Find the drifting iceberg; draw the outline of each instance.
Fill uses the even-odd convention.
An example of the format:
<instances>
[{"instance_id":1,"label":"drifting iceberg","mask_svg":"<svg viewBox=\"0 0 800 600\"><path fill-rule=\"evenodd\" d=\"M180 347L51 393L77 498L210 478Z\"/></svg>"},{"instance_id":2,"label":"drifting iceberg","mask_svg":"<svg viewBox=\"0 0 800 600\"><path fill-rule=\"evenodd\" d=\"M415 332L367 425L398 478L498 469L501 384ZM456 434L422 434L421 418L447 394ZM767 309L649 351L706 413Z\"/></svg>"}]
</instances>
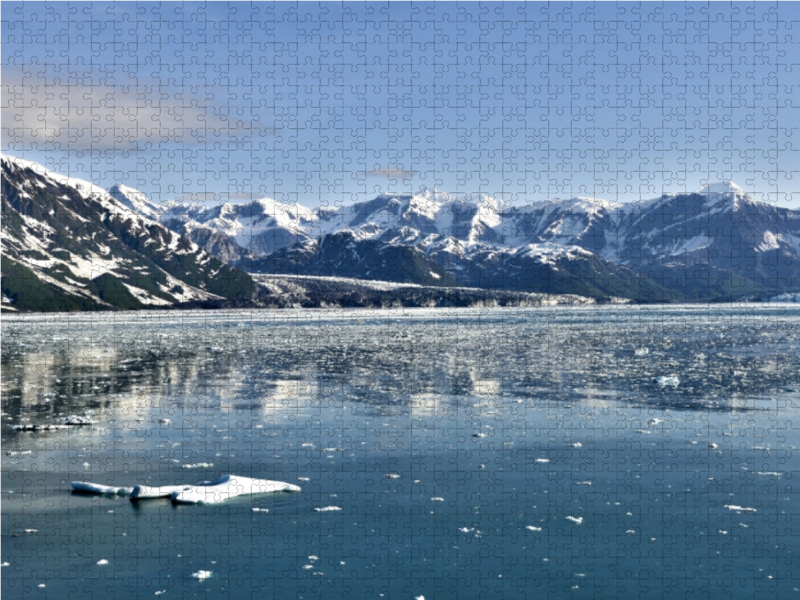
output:
<instances>
[{"instance_id":1,"label":"drifting iceberg","mask_svg":"<svg viewBox=\"0 0 800 600\"><path fill-rule=\"evenodd\" d=\"M655 383L661 388L668 387L675 387L679 386L680 382L679 378L674 375L669 376L660 376L655 379Z\"/></svg>"},{"instance_id":2,"label":"drifting iceberg","mask_svg":"<svg viewBox=\"0 0 800 600\"><path fill-rule=\"evenodd\" d=\"M72 488L75 492L90 494L124 495L129 495L134 491L134 487L122 487L110 486L88 482L74 481L70 483Z\"/></svg>"},{"instance_id":3,"label":"drifting iceberg","mask_svg":"<svg viewBox=\"0 0 800 600\"><path fill-rule=\"evenodd\" d=\"M201 503L207 504L224 502L236 496L270 493L283 491L288 492L301 492L301 487L284 482L243 477L232 475L225 475L218 480L205 485L189 486L172 494L172 502L194 504Z\"/></svg>"}]
</instances>

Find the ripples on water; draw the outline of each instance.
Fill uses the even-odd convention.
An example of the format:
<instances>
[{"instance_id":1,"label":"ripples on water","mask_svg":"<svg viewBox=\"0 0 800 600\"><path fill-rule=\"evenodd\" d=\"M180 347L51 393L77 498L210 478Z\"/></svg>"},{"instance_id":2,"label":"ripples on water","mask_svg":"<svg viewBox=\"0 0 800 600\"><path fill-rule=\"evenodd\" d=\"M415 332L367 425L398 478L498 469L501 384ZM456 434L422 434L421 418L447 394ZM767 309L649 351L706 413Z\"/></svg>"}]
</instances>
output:
<instances>
[{"instance_id":1,"label":"ripples on water","mask_svg":"<svg viewBox=\"0 0 800 600\"><path fill-rule=\"evenodd\" d=\"M796 476L798 471L800 310L790 306L705 307L491 310L155 312L4 317L2 356L2 561L2 597L152 596L377 598L572 597L799 598ZM166 500L132 503L125 498L70 495L69 481L82 480L118 486L194 483L230 473L301 484L302 493L237 499L223 505L174 506ZM11 424L56 423L69 414L92 417L95 426L36 432L11 432Z\"/></svg>"}]
</instances>

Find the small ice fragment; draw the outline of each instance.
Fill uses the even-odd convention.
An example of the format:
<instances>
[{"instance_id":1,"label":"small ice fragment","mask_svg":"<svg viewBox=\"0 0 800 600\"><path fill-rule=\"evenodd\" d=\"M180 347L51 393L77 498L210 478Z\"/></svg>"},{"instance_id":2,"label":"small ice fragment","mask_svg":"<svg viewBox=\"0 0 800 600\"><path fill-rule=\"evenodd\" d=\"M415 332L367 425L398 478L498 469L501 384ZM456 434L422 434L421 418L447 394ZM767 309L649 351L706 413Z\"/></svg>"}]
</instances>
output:
<instances>
[{"instance_id":1,"label":"small ice fragment","mask_svg":"<svg viewBox=\"0 0 800 600\"><path fill-rule=\"evenodd\" d=\"M307 564L309 565L305 565L301 568L308 570L313 569L314 567L313 565Z\"/></svg>"},{"instance_id":2,"label":"small ice fragment","mask_svg":"<svg viewBox=\"0 0 800 600\"><path fill-rule=\"evenodd\" d=\"M482 438L486 437L486 434L484 433L474 433L472 437L478 438Z\"/></svg>"},{"instance_id":3,"label":"small ice fragment","mask_svg":"<svg viewBox=\"0 0 800 600\"><path fill-rule=\"evenodd\" d=\"M182 468L187 469L196 469L209 468L213 467L213 463L210 463L203 462L199 463L187 464L182 465Z\"/></svg>"},{"instance_id":4,"label":"small ice fragment","mask_svg":"<svg viewBox=\"0 0 800 600\"><path fill-rule=\"evenodd\" d=\"M581 525L583 521L583 517L581 517L567 516L566 519L571 521L575 523L577 525Z\"/></svg>"},{"instance_id":5,"label":"small ice fragment","mask_svg":"<svg viewBox=\"0 0 800 600\"><path fill-rule=\"evenodd\" d=\"M535 459L535 462L538 463L549 463L550 461L549 459L543 458L542 458Z\"/></svg>"},{"instance_id":6,"label":"small ice fragment","mask_svg":"<svg viewBox=\"0 0 800 600\"><path fill-rule=\"evenodd\" d=\"M6 456L12 457L16 457L29 455L33 454L31 450L24 450L14 451L8 450L10 451L6 451Z\"/></svg>"},{"instance_id":7,"label":"small ice fragment","mask_svg":"<svg viewBox=\"0 0 800 600\"><path fill-rule=\"evenodd\" d=\"M0 567L5 567L10 566L10 563L6 562L2 562L4 563L0 564Z\"/></svg>"},{"instance_id":8,"label":"small ice fragment","mask_svg":"<svg viewBox=\"0 0 800 600\"><path fill-rule=\"evenodd\" d=\"M62 418L62 424L70 426L78 426L95 424L97 422L88 417L75 415L70 415Z\"/></svg>"},{"instance_id":9,"label":"small ice fragment","mask_svg":"<svg viewBox=\"0 0 800 600\"><path fill-rule=\"evenodd\" d=\"M44 588L47 586L44 584L40 584L39 583L38 588Z\"/></svg>"},{"instance_id":10,"label":"small ice fragment","mask_svg":"<svg viewBox=\"0 0 800 600\"><path fill-rule=\"evenodd\" d=\"M166 590L159 590L154 593L154 595L159 596L157 595L161 595L167 592L166 591Z\"/></svg>"},{"instance_id":11,"label":"small ice fragment","mask_svg":"<svg viewBox=\"0 0 800 600\"><path fill-rule=\"evenodd\" d=\"M724 507L729 509L730 510L734 510L744 512L757 512L757 509L748 507L744 507L736 505L724 505Z\"/></svg>"},{"instance_id":12,"label":"small ice fragment","mask_svg":"<svg viewBox=\"0 0 800 600\"><path fill-rule=\"evenodd\" d=\"M106 559L102 559L96 562L97 565L105 565L109 564L109 561Z\"/></svg>"},{"instance_id":13,"label":"small ice fragment","mask_svg":"<svg viewBox=\"0 0 800 600\"><path fill-rule=\"evenodd\" d=\"M578 442L568 444L573 448L580 448L582 447L582 443Z\"/></svg>"},{"instance_id":14,"label":"small ice fragment","mask_svg":"<svg viewBox=\"0 0 800 600\"><path fill-rule=\"evenodd\" d=\"M433 497L432 496L431 501L438 502L444 502L444 498L440 497Z\"/></svg>"},{"instance_id":15,"label":"small ice fragment","mask_svg":"<svg viewBox=\"0 0 800 600\"><path fill-rule=\"evenodd\" d=\"M718 447L719 446L715 443L709 443L708 446L709 449L717 449Z\"/></svg>"},{"instance_id":16,"label":"small ice fragment","mask_svg":"<svg viewBox=\"0 0 800 600\"><path fill-rule=\"evenodd\" d=\"M655 383L660 387L676 387L681 383L678 377L674 375L668 376L660 376L655 379Z\"/></svg>"},{"instance_id":17,"label":"small ice fragment","mask_svg":"<svg viewBox=\"0 0 800 600\"><path fill-rule=\"evenodd\" d=\"M38 530L36 529L25 529L24 532L30 534L38 533Z\"/></svg>"},{"instance_id":18,"label":"small ice fragment","mask_svg":"<svg viewBox=\"0 0 800 600\"><path fill-rule=\"evenodd\" d=\"M458 530L463 533L469 533L475 530L473 529L475 528L461 527L463 528L459 528Z\"/></svg>"},{"instance_id":19,"label":"small ice fragment","mask_svg":"<svg viewBox=\"0 0 800 600\"><path fill-rule=\"evenodd\" d=\"M309 557L308 555L308 560L312 561L319 560L319 557L314 555L310 555Z\"/></svg>"},{"instance_id":20,"label":"small ice fragment","mask_svg":"<svg viewBox=\"0 0 800 600\"><path fill-rule=\"evenodd\" d=\"M168 424L172 422L170 419L166 418L157 418L156 417L155 422L163 424Z\"/></svg>"},{"instance_id":21,"label":"small ice fragment","mask_svg":"<svg viewBox=\"0 0 800 600\"><path fill-rule=\"evenodd\" d=\"M529 525L525 527L527 528L525 529L536 532L541 532L543 528Z\"/></svg>"},{"instance_id":22,"label":"small ice fragment","mask_svg":"<svg viewBox=\"0 0 800 600\"><path fill-rule=\"evenodd\" d=\"M386 473L386 477L390 479L399 479L401 476L402 475L391 473L387 474Z\"/></svg>"},{"instance_id":23,"label":"small ice fragment","mask_svg":"<svg viewBox=\"0 0 800 600\"><path fill-rule=\"evenodd\" d=\"M425 600L425 597L422 595L415 597L415 600Z\"/></svg>"},{"instance_id":24,"label":"small ice fragment","mask_svg":"<svg viewBox=\"0 0 800 600\"><path fill-rule=\"evenodd\" d=\"M310 478L306 477L298 477L298 480L303 482L307 482L310 481Z\"/></svg>"},{"instance_id":25,"label":"small ice fragment","mask_svg":"<svg viewBox=\"0 0 800 600\"><path fill-rule=\"evenodd\" d=\"M339 507L333 506L326 506L328 507L315 508L313 509L317 512L332 512L339 511L343 510Z\"/></svg>"},{"instance_id":26,"label":"small ice fragment","mask_svg":"<svg viewBox=\"0 0 800 600\"><path fill-rule=\"evenodd\" d=\"M638 356L645 356L649 354L649 348L645 347L640 347L642 348L637 348L635 351L635 355Z\"/></svg>"},{"instance_id":27,"label":"small ice fragment","mask_svg":"<svg viewBox=\"0 0 800 600\"><path fill-rule=\"evenodd\" d=\"M199 580L203 580L208 578L212 576L212 572L210 571L204 570L200 570L196 572L191 574L191 577Z\"/></svg>"},{"instance_id":28,"label":"small ice fragment","mask_svg":"<svg viewBox=\"0 0 800 600\"><path fill-rule=\"evenodd\" d=\"M577 485L593 486L593 482L591 481L586 480L587 481L581 481L577 482Z\"/></svg>"},{"instance_id":29,"label":"small ice fragment","mask_svg":"<svg viewBox=\"0 0 800 600\"><path fill-rule=\"evenodd\" d=\"M761 475L770 476L780 477L782 473L778 472L758 471L760 472L756 472L757 475Z\"/></svg>"},{"instance_id":30,"label":"small ice fragment","mask_svg":"<svg viewBox=\"0 0 800 600\"><path fill-rule=\"evenodd\" d=\"M254 507L252 508L252 512L259 512L268 513L269 511L270 510L266 508Z\"/></svg>"}]
</instances>

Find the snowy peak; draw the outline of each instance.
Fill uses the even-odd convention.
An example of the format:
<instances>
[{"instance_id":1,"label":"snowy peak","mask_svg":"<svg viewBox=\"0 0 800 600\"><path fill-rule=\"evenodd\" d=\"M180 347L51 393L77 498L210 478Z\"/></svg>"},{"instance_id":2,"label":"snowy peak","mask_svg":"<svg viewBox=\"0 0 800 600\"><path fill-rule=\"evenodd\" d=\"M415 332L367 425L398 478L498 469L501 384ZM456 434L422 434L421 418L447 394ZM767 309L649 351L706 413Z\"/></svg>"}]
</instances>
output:
<instances>
[{"instance_id":1,"label":"snowy peak","mask_svg":"<svg viewBox=\"0 0 800 600\"><path fill-rule=\"evenodd\" d=\"M740 195L742 196L746 195L743 189L732 181L724 180L723 181L704 185L695 192L696 194L705 195L710 195L714 194L725 195L729 194L734 195Z\"/></svg>"},{"instance_id":2,"label":"snowy peak","mask_svg":"<svg viewBox=\"0 0 800 600\"><path fill-rule=\"evenodd\" d=\"M121 184L116 184L109 189L108 193L119 202L142 215L155 220L159 220L163 208L152 202L143 192Z\"/></svg>"}]
</instances>

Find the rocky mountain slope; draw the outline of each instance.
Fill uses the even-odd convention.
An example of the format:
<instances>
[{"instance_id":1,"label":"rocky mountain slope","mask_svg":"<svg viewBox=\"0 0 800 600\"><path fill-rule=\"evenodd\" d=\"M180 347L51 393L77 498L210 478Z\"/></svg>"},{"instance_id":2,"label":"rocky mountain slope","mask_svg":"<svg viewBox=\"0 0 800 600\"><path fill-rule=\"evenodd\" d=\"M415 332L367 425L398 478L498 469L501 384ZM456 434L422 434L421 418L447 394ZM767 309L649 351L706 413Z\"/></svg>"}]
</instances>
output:
<instances>
[{"instance_id":1,"label":"rocky mountain slope","mask_svg":"<svg viewBox=\"0 0 800 600\"><path fill-rule=\"evenodd\" d=\"M222 300L251 301L258 287L249 275L225 264L191 241L141 213L148 207L142 203L127 203L91 183L58 175L30 162L4 156L0 160L2 171L2 291L4 308L36 311L126 308L133 309L150 306L171 306L189 302Z\"/></svg>"}]
</instances>

